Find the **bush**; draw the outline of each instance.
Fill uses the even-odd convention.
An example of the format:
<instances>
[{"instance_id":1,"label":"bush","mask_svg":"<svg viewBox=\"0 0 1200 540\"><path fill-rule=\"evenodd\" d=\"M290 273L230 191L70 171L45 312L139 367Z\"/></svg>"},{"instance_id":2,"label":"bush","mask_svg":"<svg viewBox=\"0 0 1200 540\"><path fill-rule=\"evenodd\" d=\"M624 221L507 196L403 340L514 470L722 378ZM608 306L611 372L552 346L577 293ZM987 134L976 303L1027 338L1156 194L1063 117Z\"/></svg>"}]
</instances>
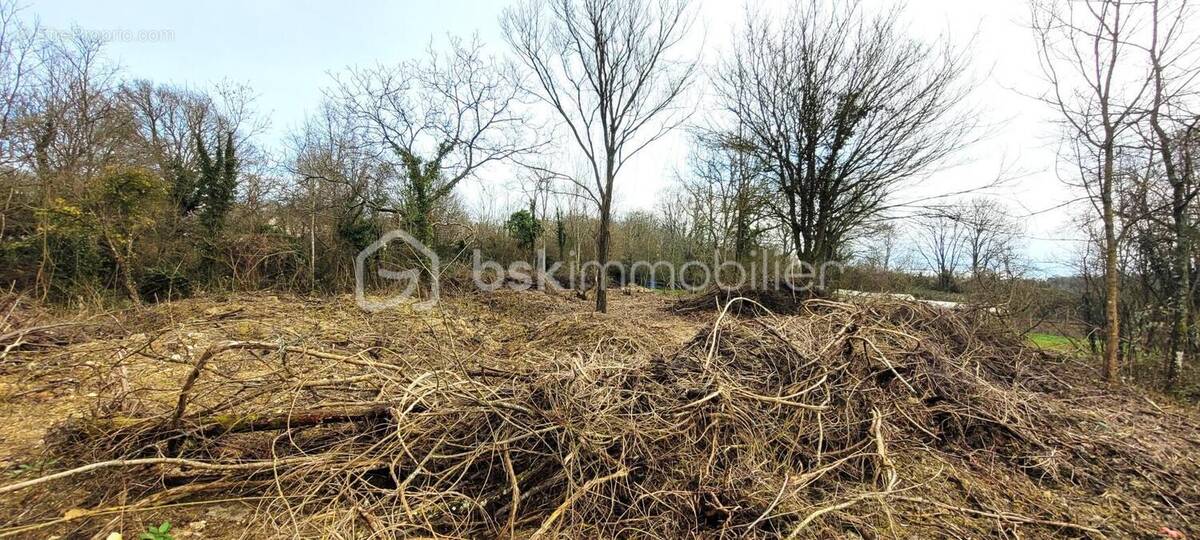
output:
<instances>
[{"instance_id":1,"label":"bush","mask_svg":"<svg viewBox=\"0 0 1200 540\"><path fill-rule=\"evenodd\" d=\"M190 279L175 269L152 268L145 271L138 281L138 291L143 300L154 302L167 301L189 297L192 293L192 285Z\"/></svg>"}]
</instances>

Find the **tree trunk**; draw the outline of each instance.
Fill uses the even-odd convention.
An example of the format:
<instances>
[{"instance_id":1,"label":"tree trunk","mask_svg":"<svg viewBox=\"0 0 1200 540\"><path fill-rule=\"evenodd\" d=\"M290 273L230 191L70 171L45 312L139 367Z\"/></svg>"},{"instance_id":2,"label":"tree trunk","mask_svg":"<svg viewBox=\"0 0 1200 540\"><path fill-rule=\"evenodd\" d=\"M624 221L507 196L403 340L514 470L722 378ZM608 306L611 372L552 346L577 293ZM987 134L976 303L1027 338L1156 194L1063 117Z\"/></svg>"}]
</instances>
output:
<instances>
[{"instance_id":1,"label":"tree trunk","mask_svg":"<svg viewBox=\"0 0 1200 540\"><path fill-rule=\"evenodd\" d=\"M311 200L310 227L310 246L309 276L310 294L315 293L316 283L316 273L315 269L316 245L315 239L316 199L314 190L310 190L309 196Z\"/></svg>"},{"instance_id":2,"label":"tree trunk","mask_svg":"<svg viewBox=\"0 0 1200 540\"><path fill-rule=\"evenodd\" d=\"M602 196L599 229L597 233L597 258L598 266L596 281L596 297L595 312L607 313L607 277L606 273L609 254L611 211L611 193L613 182L610 174L608 182L608 188Z\"/></svg>"},{"instance_id":3,"label":"tree trunk","mask_svg":"<svg viewBox=\"0 0 1200 540\"><path fill-rule=\"evenodd\" d=\"M1171 136L1161 123L1161 112L1165 101L1163 69L1158 47L1159 39L1159 4L1157 0L1153 4L1153 43L1149 50L1153 68L1155 92L1149 118L1165 173L1172 192L1172 221L1174 241L1170 306L1172 313L1170 348L1165 367L1166 378L1165 386L1168 391L1174 387L1182 370L1188 350L1188 326L1190 302L1190 257L1189 227L1187 211L1189 185L1186 178L1181 178L1175 162Z\"/></svg>"},{"instance_id":4,"label":"tree trunk","mask_svg":"<svg viewBox=\"0 0 1200 540\"><path fill-rule=\"evenodd\" d=\"M127 239L122 242L123 246L118 246L118 244L107 231L102 231L103 237L109 248L114 260L116 267L117 276L130 299L135 306L141 306L141 300L131 273L129 262L132 258L133 254L133 243L132 239Z\"/></svg>"},{"instance_id":5,"label":"tree trunk","mask_svg":"<svg viewBox=\"0 0 1200 540\"><path fill-rule=\"evenodd\" d=\"M1105 238L1105 284L1106 298L1105 303L1106 325L1105 361L1104 372L1105 380L1111 383L1117 382L1119 365L1118 361L1120 324L1118 311L1119 285L1117 262L1117 241L1115 227L1115 215L1112 198L1114 170L1114 138L1109 130L1104 151L1104 158L1101 197Z\"/></svg>"}]
</instances>

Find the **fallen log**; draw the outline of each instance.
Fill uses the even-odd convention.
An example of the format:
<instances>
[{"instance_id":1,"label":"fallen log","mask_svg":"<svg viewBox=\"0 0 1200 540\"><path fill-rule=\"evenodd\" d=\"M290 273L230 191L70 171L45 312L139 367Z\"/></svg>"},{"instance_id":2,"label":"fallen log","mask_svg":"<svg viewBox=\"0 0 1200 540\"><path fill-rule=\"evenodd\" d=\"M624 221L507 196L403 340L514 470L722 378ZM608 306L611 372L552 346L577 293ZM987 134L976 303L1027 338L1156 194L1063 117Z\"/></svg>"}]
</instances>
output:
<instances>
[{"instance_id":1,"label":"fallen log","mask_svg":"<svg viewBox=\"0 0 1200 540\"><path fill-rule=\"evenodd\" d=\"M72 431L86 439L110 438L115 434L126 433L127 440L136 441L136 445L141 447L167 442L172 452L178 452L186 440L218 437L229 434L300 429L335 424L377 421L388 417L393 407L393 403L374 403L370 404L323 409L292 410L276 414L221 414L197 418L176 427L164 426L159 418L143 418L120 416L76 422ZM418 412L425 410L417 407Z\"/></svg>"},{"instance_id":2,"label":"fallen log","mask_svg":"<svg viewBox=\"0 0 1200 540\"><path fill-rule=\"evenodd\" d=\"M186 430L186 436L214 437L232 433L239 433L303 428L331 424L369 421L387 417L391 408L391 404L381 404L349 407L335 409L291 411L275 415L219 415L209 418L200 419L198 429Z\"/></svg>"},{"instance_id":3,"label":"fallen log","mask_svg":"<svg viewBox=\"0 0 1200 540\"><path fill-rule=\"evenodd\" d=\"M275 343L256 341L222 341L209 346L200 356L182 384L175 409L167 425L167 432L176 432L181 431L185 413L192 390L207 364L220 353L231 350L277 351L308 355L313 357L350 363L356 365L378 367L380 364L350 356L311 350L293 346L282 346ZM170 455L178 455L178 439L172 439L168 449ZM283 427L294 424L285 423Z\"/></svg>"},{"instance_id":4,"label":"fallen log","mask_svg":"<svg viewBox=\"0 0 1200 540\"><path fill-rule=\"evenodd\" d=\"M0 494L16 491L48 482L86 473L105 468L120 467L133 467L149 465L172 465L207 470L226 471L262 469L269 469L285 465L293 465L318 461L320 457L305 456L272 460L253 461L233 463L214 463L197 460L164 457L135 459L119 459L93 463L41 477L0 487Z\"/></svg>"}]
</instances>

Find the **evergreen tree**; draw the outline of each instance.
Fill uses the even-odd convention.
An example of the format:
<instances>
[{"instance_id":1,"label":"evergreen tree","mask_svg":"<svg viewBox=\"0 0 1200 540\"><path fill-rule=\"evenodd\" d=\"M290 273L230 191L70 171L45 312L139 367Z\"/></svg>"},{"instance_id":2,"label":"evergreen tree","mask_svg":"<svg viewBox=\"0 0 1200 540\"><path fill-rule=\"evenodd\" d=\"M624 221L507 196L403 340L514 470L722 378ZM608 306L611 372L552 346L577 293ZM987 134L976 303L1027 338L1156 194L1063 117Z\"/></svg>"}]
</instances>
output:
<instances>
[{"instance_id":1,"label":"evergreen tree","mask_svg":"<svg viewBox=\"0 0 1200 540\"><path fill-rule=\"evenodd\" d=\"M531 249L542 230L541 223L527 210L519 210L511 215L505 226L510 235L517 241L519 247L523 249Z\"/></svg>"},{"instance_id":2,"label":"evergreen tree","mask_svg":"<svg viewBox=\"0 0 1200 540\"><path fill-rule=\"evenodd\" d=\"M556 211L556 218L555 223L556 227L555 236L558 249L558 254L559 260L566 260L566 246L567 236L565 222L559 207Z\"/></svg>"},{"instance_id":3,"label":"evergreen tree","mask_svg":"<svg viewBox=\"0 0 1200 540\"><path fill-rule=\"evenodd\" d=\"M200 134L196 135L199 175L196 192L201 208L200 219L206 230L211 234L216 235L223 229L225 218L232 205L236 189L238 170L238 162L234 149L232 132L227 132L224 141L218 139L215 152L210 153L204 144Z\"/></svg>"},{"instance_id":4,"label":"evergreen tree","mask_svg":"<svg viewBox=\"0 0 1200 540\"><path fill-rule=\"evenodd\" d=\"M198 183L197 172L187 166L181 161L177 159L171 162L167 169L167 176L170 180L169 184L171 199L175 206L178 215L183 216L189 215L199 207L200 201L197 189Z\"/></svg>"}]
</instances>

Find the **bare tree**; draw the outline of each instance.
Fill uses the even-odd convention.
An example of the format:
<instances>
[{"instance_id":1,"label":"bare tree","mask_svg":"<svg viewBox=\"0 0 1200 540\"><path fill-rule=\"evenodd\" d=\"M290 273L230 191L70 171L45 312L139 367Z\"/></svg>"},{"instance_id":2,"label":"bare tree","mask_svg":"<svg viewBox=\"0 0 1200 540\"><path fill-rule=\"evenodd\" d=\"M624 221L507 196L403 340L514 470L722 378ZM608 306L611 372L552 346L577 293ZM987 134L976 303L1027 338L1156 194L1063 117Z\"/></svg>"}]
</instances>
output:
<instances>
[{"instance_id":1,"label":"bare tree","mask_svg":"<svg viewBox=\"0 0 1200 540\"><path fill-rule=\"evenodd\" d=\"M957 286L957 276L962 267L963 259L967 252L968 229L958 217L945 213L939 212L920 217L917 222L915 244L917 253L924 260L927 267L934 275L939 289L945 291L953 291Z\"/></svg>"},{"instance_id":2,"label":"bare tree","mask_svg":"<svg viewBox=\"0 0 1200 540\"><path fill-rule=\"evenodd\" d=\"M20 118L11 128L10 148L23 169L30 172L37 183L35 191L41 208L55 208L58 200L83 200L94 178L128 147L126 134L131 128L131 120L113 94L117 72L101 57L102 41L81 31L37 40L37 69L30 73L29 85L21 99ZM55 265L49 243L47 221L49 212L38 213L39 246L41 254L36 280L43 297L50 292Z\"/></svg>"},{"instance_id":3,"label":"bare tree","mask_svg":"<svg viewBox=\"0 0 1200 540\"><path fill-rule=\"evenodd\" d=\"M520 179L518 188L526 197L528 204L528 212L536 225L532 231L534 237L527 247L529 252L529 263L534 270L533 277L536 283L542 283L543 278L539 256L539 247L541 254L545 253L546 244L544 232L550 232L545 230L542 225L547 222L549 207L549 202L552 195L552 185L555 179L555 175L549 172L546 167L536 166L530 168L526 176Z\"/></svg>"},{"instance_id":4,"label":"bare tree","mask_svg":"<svg viewBox=\"0 0 1200 540\"><path fill-rule=\"evenodd\" d=\"M825 2L810 0L796 3L784 17L750 17L736 47L721 66L716 86L725 110L744 132L744 145L754 151L773 175L778 202L775 208L787 228L798 257L817 264L835 259L855 228L876 215L899 183L927 172L966 143L975 124L960 107L969 89L964 83L965 59L953 50L920 42L903 36L896 9L871 18L864 15L858 2L831 7Z\"/></svg>"},{"instance_id":5,"label":"bare tree","mask_svg":"<svg viewBox=\"0 0 1200 540\"><path fill-rule=\"evenodd\" d=\"M590 165L591 182L577 182L597 206L600 220L596 238L597 260L601 269L608 265L614 183L626 162L685 118L675 104L695 72L695 62L679 62L672 58L692 23L685 0L536 0L505 11L501 21L506 37L521 62L533 73L535 92L551 106ZM607 311L606 279L597 279L596 311Z\"/></svg>"},{"instance_id":6,"label":"bare tree","mask_svg":"<svg viewBox=\"0 0 1200 540\"><path fill-rule=\"evenodd\" d=\"M9 230L10 214L14 208L14 198L23 188L20 176L14 169L19 163L14 140L15 127L23 111L28 88L33 78L30 74L36 63L36 47L40 38L40 29L35 25L27 25L19 16L20 9L15 0L0 0L0 190L0 197L4 202L0 210L0 241L4 240Z\"/></svg>"},{"instance_id":7,"label":"bare tree","mask_svg":"<svg viewBox=\"0 0 1200 540\"><path fill-rule=\"evenodd\" d=\"M193 165L197 148L194 141L197 134L213 135L202 124L213 116L211 100L206 95L184 89L155 84L147 80L137 80L126 84L122 91L124 99L134 117L137 128L137 134L143 145L149 150L150 158L165 177L171 168Z\"/></svg>"},{"instance_id":8,"label":"bare tree","mask_svg":"<svg viewBox=\"0 0 1200 540\"><path fill-rule=\"evenodd\" d=\"M744 261L759 238L769 227L766 222L768 203L763 177L763 167L753 154L738 144L743 139L727 137L724 133L708 131L694 135L690 170L681 183L695 203L702 204L706 211L706 222L701 225L708 232L710 246L723 252L734 261Z\"/></svg>"},{"instance_id":9,"label":"bare tree","mask_svg":"<svg viewBox=\"0 0 1200 540\"><path fill-rule=\"evenodd\" d=\"M320 252L334 255L322 261L324 274L347 275L346 263L379 235L373 218L385 204L386 187L384 183L392 169L374 153L370 143L344 108L326 102L306 122L301 132L294 136L292 143L293 156L291 169L301 189L294 203L307 214L310 288L316 286L318 270L318 243L327 247ZM329 235L318 241L318 218L329 219Z\"/></svg>"},{"instance_id":10,"label":"bare tree","mask_svg":"<svg viewBox=\"0 0 1200 540\"><path fill-rule=\"evenodd\" d=\"M657 217L662 229L661 238L663 249L662 258L680 265L694 258L694 252L697 245L697 217L704 213L696 210L694 196L677 184L657 195ZM669 287L678 286L677 282L663 283Z\"/></svg>"},{"instance_id":11,"label":"bare tree","mask_svg":"<svg viewBox=\"0 0 1200 540\"><path fill-rule=\"evenodd\" d=\"M973 277L977 278L988 272L995 272L1008 261L1022 230L1016 220L1002 204L992 199L976 197L963 204L954 206L950 211L953 218L961 222L964 228L964 239L970 270Z\"/></svg>"},{"instance_id":12,"label":"bare tree","mask_svg":"<svg viewBox=\"0 0 1200 540\"><path fill-rule=\"evenodd\" d=\"M862 246L862 259L868 266L885 271L894 270L900 261L899 253L902 231L897 223L892 221L885 221L874 225L859 239Z\"/></svg>"},{"instance_id":13,"label":"bare tree","mask_svg":"<svg viewBox=\"0 0 1200 540\"><path fill-rule=\"evenodd\" d=\"M219 84L210 92L169 85L155 84L147 80L135 80L122 85L119 94L122 105L128 109L133 121L133 138L146 156L148 164L155 166L162 177L175 181L180 172L197 168L197 137L206 141L224 137L232 132L235 153L242 169L252 162L264 161L250 140L264 131L266 123L253 113L253 94L246 86L227 83Z\"/></svg>"},{"instance_id":14,"label":"bare tree","mask_svg":"<svg viewBox=\"0 0 1200 540\"><path fill-rule=\"evenodd\" d=\"M39 67L30 88L19 138L21 147L19 153L37 174L44 187L50 184L61 184L78 195L103 168L107 159L112 157L124 142L125 130L130 127L130 119L113 95L118 71L101 56L103 41L80 30L42 41L37 48Z\"/></svg>"},{"instance_id":15,"label":"bare tree","mask_svg":"<svg viewBox=\"0 0 1200 540\"><path fill-rule=\"evenodd\" d=\"M389 209L404 216L410 233L423 242L433 242L433 213L435 206L446 199L460 182L475 175L483 168L515 157L536 147L527 130L527 119L519 113L519 91L505 66L483 55L483 46L478 40L467 43L451 39L449 51L443 54L431 50L425 62L405 62L398 65L351 70L339 79L335 97L356 122L364 138L377 147L381 156L388 155L402 183L403 209Z\"/></svg>"},{"instance_id":16,"label":"bare tree","mask_svg":"<svg viewBox=\"0 0 1200 540\"><path fill-rule=\"evenodd\" d=\"M1189 208L1197 193L1189 151L1196 136L1200 118L1189 106L1196 100L1191 86L1200 75L1200 68L1195 59L1195 41L1189 41L1183 34L1184 23L1194 16L1192 7L1187 0L1151 0L1151 40L1147 49L1152 75L1152 96L1147 116L1151 134L1148 141L1157 154L1159 165L1170 189L1170 217L1174 246L1171 257L1171 285L1169 306L1172 316L1170 348L1165 366L1167 389L1175 385L1189 351L1189 325L1191 298L1191 228Z\"/></svg>"},{"instance_id":17,"label":"bare tree","mask_svg":"<svg viewBox=\"0 0 1200 540\"><path fill-rule=\"evenodd\" d=\"M14 160L14 154L11 144L12 128L21 110L26 91L33 79L32 73L37 60L36 47L40 38L40 30L36 25L30 26L20 19L19 14L20 10L15 0L0 0L0 166L10 167Z\"/></svg>"},{"instance_id":18,"label":"bare tree","mask_svg":"<svg viewBox=\"0 0 1200 540\"><path fill-rule=\"evenodd\" d=\"M1118 178L1116 167L1122 139L1126 137L1138 114L1138 104L1145 96L1150 78L1140 63L1129 68L1128 56L1135 47L1130 40L1137 24L1132 11L1141 5L1133 0L1086 0L1067 2L1032 0L1032 18L1042 69L1051 87L1051 92L1042 98L1059 113L1068 143L1069 155L1078 173L1078 184L1084 189L1103 222L1106 337L1104 376L1111 383L1118 379L1120 334L1118 256L1119 233L1114 195Z\"/></svg>"}]
</instances>

